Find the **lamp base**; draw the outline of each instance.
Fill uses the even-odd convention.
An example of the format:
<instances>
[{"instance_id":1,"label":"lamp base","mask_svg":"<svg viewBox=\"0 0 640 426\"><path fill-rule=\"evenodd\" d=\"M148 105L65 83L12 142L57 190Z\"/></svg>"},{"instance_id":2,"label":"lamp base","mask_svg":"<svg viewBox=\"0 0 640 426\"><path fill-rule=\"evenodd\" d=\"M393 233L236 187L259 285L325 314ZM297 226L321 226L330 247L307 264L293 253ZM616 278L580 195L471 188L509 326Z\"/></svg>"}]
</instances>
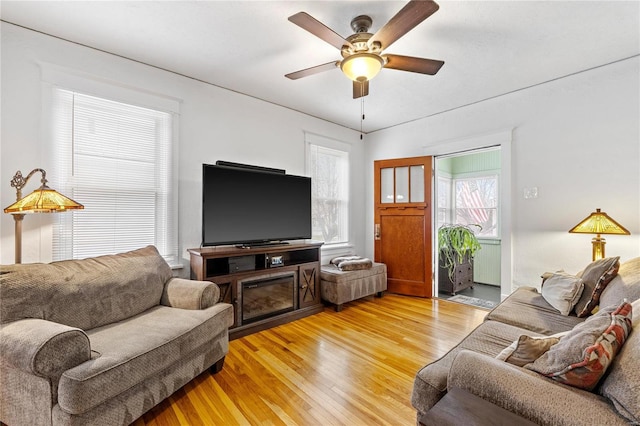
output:
<instances>
[{"instance_id":1,"label":"lamp base","mask_svg":"<svg viewBox=\"0 0 640 426\"><path fill-rule=\"evenodd\" d=\"M601 259L605 257L605 246L606 242L604 238L601 238L599 234L594 238L592 240L592 260L595 261Z\"/></svg>"},{"instance_id":2,"label":"lamp base","mask_svg":"<svg viewBox=\"0 0 640 426\"><path fill-rule=\"evenodd\" d=\"M15 254L15 264L21 264L22 242L22 224L25 214L13 214L15 234L15 244L14 248Z\"/></svg>"}]
</instances>

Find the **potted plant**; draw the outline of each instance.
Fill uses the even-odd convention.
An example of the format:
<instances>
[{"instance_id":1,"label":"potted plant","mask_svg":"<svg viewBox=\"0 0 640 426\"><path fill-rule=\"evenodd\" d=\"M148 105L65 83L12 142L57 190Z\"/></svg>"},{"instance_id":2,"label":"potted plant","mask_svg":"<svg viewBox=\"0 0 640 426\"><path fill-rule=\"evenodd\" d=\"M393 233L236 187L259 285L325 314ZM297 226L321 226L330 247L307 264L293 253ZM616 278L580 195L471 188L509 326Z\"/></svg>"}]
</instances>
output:
<instances>
[{"instance_id":1,"label":"potted plant","mask_svg":"<svg viewBox=\"0 0 640 426\"><path fill-rule=\"evenodd\" d=\"M469 225L457 224L446 224L441 226L438 230L439 268L439 290L449 291L452 295L457 291L473 286L473 258L481 246L472 227L478 228L478 231L482 229L480 225L474 224Z\"/></svg>"}]
</instances>

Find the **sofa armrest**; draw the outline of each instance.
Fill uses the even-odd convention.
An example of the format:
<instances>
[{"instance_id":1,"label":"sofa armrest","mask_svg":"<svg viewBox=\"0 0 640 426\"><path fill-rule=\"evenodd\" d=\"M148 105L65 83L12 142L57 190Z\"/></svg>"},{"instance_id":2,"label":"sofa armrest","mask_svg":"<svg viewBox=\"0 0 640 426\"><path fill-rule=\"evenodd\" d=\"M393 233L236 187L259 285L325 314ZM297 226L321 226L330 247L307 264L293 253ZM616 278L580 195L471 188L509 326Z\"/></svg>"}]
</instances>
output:
<instances>
[{"instance_id":1,"label":"sofa armrest","mask_svg":"<svg viewBox=\"0 0 640 426\"><path fill-rule=\"evenodd\" d=\"M198 281L179 278L171 278L165 285L161 300L161 304L167 306L177 308L195 310L205 309L214 305L219 302L220 292L219 287L214 283L207 281Z\"/></svg>"},{"instance_id":2,"label":"sofa armrest","mask_svg":"<svg viewBox=\"0 0 640 426\"><path fill-rule=\"evenodd\" d=\"M2 325L0 332L0 355L2 362L28 373L45 378L57 380L63 372L84 362L91 358L90 342L88 336L80 329L40 319L24 319Z\"/></svg>"},{"instance_id":3,"label":"sofa armrest","mask_svg":"<svg viewBox=\"0 0 640 426\"><path fill-rule=\"evenodd\" d=\"M605 398L593 393L561 384L538 374L488 356L467 350L461 350L453 361L448 378L447 388L461 388L492 403L541 425L569 425L592 424L622 425L627 424L623 418L616 413L612 406Z\"/></svg>"}]
</instances>

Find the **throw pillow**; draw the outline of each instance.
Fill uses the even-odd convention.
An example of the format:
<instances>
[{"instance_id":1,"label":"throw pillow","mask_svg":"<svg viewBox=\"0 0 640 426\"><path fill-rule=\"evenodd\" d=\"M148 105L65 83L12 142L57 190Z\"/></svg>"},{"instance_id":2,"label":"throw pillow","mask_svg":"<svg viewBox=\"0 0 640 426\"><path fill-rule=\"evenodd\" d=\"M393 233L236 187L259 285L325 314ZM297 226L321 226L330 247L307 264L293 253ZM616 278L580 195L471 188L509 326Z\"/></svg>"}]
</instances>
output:
<instances>
[{"instance_id":1,"label":"throw pillow","mask_svg":"<svg viewBox=\"0 0 640 426\"><path fill-rule=\"evenodd\" d=\"M500 360L522 367L525 365L533 362L550 349L554 345L560 341L559 337L533 337L525 335L521 335L520 337L496 356L496 359Z\"/></svg>"},{"instance_id":2,"label":"throw pillow","mask_svg":"<svg viewBox=\"0 0 640 426\"><path fill-rule=\"evenodd\" d=\"M357 270L370 269L372 266L372 262L370 259L358 256L340 256L330 260L330 263L334 265L342 271L353 271Z\"/></svg>"},{"instance_id":3,"label":"throw pillow","mask_svg":"<svg viewBox=\"0 0 640 426\"><path fill-rule=\"evenodd\" d=\"M585 317L591 314L594 308L598 305L601 293L609 283L617 274L620 266L619 257L611 257L597 260L586 267L579 275L582 279L584 283L584 291L575 306L575 311L578 317Z\"/></svg>"},{"instance_id":4,"label":"throw pillow","mask_svg":"<svg viewBox=\"0 0 640 426\"><path fill-rule=\"evenodd\" d=\"M352 255L350 256L339 256L334 258L330 260L330 264L332 264L338 266L341 262L362 259L360 256Z\"/></svg>"},{"instance_id":5,"label":"throw pillow","mask_svg":"<svg viewBox=\"0 0 640 426\"><path fill-rule=\"evenodd\" d=\"M552 276L557 273L565 273L565 271L563 270L559 270L555 272L547 272L543 273L540 277L542 278L542 285L544 285L545 281Z\"/></svg>"},{"instance_id":6,"label":"throw pillow","mask_svg":"<svg viewBox=\"0 0 640 426\"><path fill-rule=\"evenodd\" d=\"M632 305L625 300L618 306L605 307L582 323L575 326L572 331L565 336L534 362L526 365L525 368L542 374L564 384L592 391L603 376L615 356L619 351L631 331Z\"/></svg>"},{"instance_id":7,"label":"throw pillow","mask_svg":"<svg viewBox=\"0 0 640 426\"><path fill-rule=\"evenodd\" d=\"M627 418L632 425L640 425L640 370L637 365L640 359L640 333L637 329L632 331L628 337L627 341L616 357L601 384L598 385L599 393L607 398L612 402L619 414ZM636 305L632 304L634 314L634 318L640 316L640 311L635 309Z\"/></svg>"},{"instance_id":8,"label":"throw pillow","mask_svg":"<svg viewBox=\"0 0 640 426\"><path fill-rule=\"evenodd\" d=\"M551 274L542 284L541 294L546 301L563 315L568 316L581 296L584 286L582 279L566 273L560 272Z\"/></svg>"}]
</instances>

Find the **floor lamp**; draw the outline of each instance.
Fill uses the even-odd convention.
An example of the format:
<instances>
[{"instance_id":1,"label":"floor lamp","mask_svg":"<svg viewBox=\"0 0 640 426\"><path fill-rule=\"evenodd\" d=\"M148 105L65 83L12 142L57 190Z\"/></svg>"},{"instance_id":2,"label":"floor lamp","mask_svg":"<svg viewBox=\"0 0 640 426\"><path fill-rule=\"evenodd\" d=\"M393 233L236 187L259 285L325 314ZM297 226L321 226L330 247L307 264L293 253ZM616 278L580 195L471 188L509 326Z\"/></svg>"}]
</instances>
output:
<instances>
[{"instance_id":1,"label":"floor lamp","mask_svg":"<svg viewBox=\"0 0 640 426\"><path fill-rule=\"evenodd\" d=\"M601 237L601 234L624 235L630 235L630 232L598 208L569 231L569 233L580 233L597 234L592 240L592 260L594 261L605 257L605 239Z\"/></svg>"},{"instance_id":2,"label":"floor lamp","mask_svg":"<svg viewBox=\"0 0 640 426\"><path fill-rule=\"evenodd\" d=\"M51 213L62 212L75 209L83 209L84 206L48 187L46 177L46 172L42 169L37 168L31 171L25 178L18 170L11 181L11 186L16 188L16 202L4 209L4 212L12 214L15 222L15 264L21 263L22 243L22 222L26 213ZM22 189L35 172L41 173L41 186L26 197L22 198Z\"/></svg>"}]
</instances>

